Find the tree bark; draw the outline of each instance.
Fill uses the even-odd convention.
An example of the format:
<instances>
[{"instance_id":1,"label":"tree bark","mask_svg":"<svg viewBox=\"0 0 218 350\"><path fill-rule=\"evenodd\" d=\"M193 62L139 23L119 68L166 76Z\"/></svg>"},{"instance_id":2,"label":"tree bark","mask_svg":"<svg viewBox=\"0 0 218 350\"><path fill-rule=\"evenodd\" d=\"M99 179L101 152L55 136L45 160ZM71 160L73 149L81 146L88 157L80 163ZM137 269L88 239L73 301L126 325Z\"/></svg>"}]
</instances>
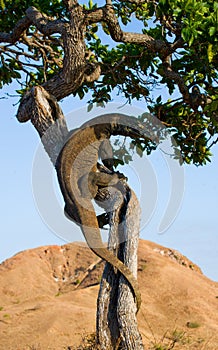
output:
<instances>
[{"instance_id":1,"label":"tree bark","mask_svg":"<svg viewBox=\"0 0 218 350\"><path fill-rule=\"evenodd\" d=\"M106 263L101 282L97 305L97 312L96 333L97 345L100 350L115 349L137 350L144 349L141 336L138 330L136 315L136 306L132 292L128 284L123 276L113 268L110 264ZM120 184L124 187L120 190L112 188L110 190L110 196L112 213L110 225L110 231L108 245L108 249L110 250L129 267L134 276L137 278L137 254L139 233L140 215L140 208L139 203L135 194L126 184ZM122 221L120 224L120 218Z\"/></svg>"},{"instance_id":2,"label":"tree bark","mask_svg":"<svg viewBox=\"0 0 218 350\"><path fill-rule=\"evenodd\" d=\"M26 95L26 101L25 98L22 102L22 105L20 105L20 113L23 115L29 115L31 122L37 131L41 139L43 145L49 157L54 165L55 165L58 156L67 138L69 133L66 122L65 118L61 109L58 104L57 100L51 95L41 86L38 86L31 89Z\"/></svg>"}]
</instances>

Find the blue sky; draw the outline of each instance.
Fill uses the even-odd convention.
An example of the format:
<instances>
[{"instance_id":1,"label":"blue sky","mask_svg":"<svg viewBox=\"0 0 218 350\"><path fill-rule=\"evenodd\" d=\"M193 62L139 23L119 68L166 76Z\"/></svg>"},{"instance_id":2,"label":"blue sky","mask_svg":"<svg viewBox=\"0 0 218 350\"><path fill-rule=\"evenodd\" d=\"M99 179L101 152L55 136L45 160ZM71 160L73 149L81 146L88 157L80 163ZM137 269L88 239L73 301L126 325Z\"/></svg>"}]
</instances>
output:
<instances>
[{"instance_id":1,"label":"blue sky","mask_svg":"<svg viewBox=\"0 0 218 350\"><path fill-rule=\"evenodd\" d=\"M0 140L1 150L1 200L0 204L1 222L0 261L10 257L19 251L44 245L57 244L63 244L67 241L61 238L78 241L82 236L75 225L64 218L61 210L62 219L56 219L56 228L51 228L50 222L56 215L52 202L43 187L48 180L45 172L41 174L34 170L36 180L32 180L32 172L40 163L36 163L36 156L39 145L39 138L31 123L19 124L15 117L17 107L12 105L17 99L10 98L0 100L1 110L0 126L1 134ZM143 228L140 233L141 238L151 240L158 243L178 250L200 266L204 273L213 280L218 281L218 220L217 209L218 187L217 183L218 173L218 146L213 149L214 156L212 163L200 168L185 166L185 181L184 194L178 214L169 228L161 234L158 233L158 228L165 210L171 187L169 172L160 151L155 152L150 158L141 161L137 159L138 164L145 164L146 169L153 169L151 174L155 175L157 195L156 204L153 208L149 223L145 223L146 209L153 200L149 196L149 192L154 176L149 179L141 175L137 178L138 174L134 165L127 169L130 184L135 190L140 199L142 209L142 224ZM63 111L69 116L70 122L79 124L78 115L75 110L84 107L84 102L69 98L62 104ZM45 207L50 209L51 220L43 216L34 198L44 190ZM61 196L57 193L58 200L61 208ZM69 229L72 235L66 235ZM55 182L55 173L53 181Z\"/></svg>"}]
</instances>

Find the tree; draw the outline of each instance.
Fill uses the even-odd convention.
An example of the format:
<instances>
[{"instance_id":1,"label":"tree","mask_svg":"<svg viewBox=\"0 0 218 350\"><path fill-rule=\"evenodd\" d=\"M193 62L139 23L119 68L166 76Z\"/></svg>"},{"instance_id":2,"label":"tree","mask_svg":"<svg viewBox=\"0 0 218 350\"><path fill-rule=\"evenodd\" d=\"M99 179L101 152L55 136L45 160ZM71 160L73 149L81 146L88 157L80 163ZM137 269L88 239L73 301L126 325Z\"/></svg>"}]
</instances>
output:
<instances>
[{"instance_id":1,"label":"tree","mask_svg":"<svg viewBox=\"0 0 218 350\"><path fill-rule=\"evenodd\" d=\"M218 89L217 80L218 44L217 40L218 22L218 2L211 0L204 2L200 0L178 1L162 0L156 2L152 1L132 0L119 2L109 0L93 3L91 0L87 3L72 0L58 1L22 1L1 0L0 5L0 30L1 52L0 81L1 87L15 80L21 85L17 93L21 96L17 116L20 122L31 121L43 139L44 132L59 119L59 126L52 135L47 134L48 138L44 142L46 149L52 160L56 157L68 134L64 118L57 102L70 95L83 99L88 92L92 94L89 104L90 110L94 103L108 103L114 93L123 95L128 103L140 99L148 109L169 130L176 145L173 157L178 159L180 163L202 165L211 159L211 149L218 141ZM155 144L148 139L146 144L134 143L143 151L149 153L155 149ZM156 97L152 97L153 91L163 86L165 92ZM126 31L132 20L137 26L138 32ZM127 149L122 154L121 162L130 161L130 156ZM113 40L113 45L104 44L107 37ZM54 152L54 144L59 145Z\"/></svg>"}]
</instances>

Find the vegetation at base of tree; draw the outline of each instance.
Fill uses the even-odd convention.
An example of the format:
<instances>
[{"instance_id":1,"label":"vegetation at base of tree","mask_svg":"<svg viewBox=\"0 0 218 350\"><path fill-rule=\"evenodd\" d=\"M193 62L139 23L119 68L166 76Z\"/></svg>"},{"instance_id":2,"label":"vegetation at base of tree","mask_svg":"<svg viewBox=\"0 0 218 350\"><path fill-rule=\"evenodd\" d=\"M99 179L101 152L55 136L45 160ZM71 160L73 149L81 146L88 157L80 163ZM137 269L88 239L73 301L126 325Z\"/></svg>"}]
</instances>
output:
<instances>
[{"instance_id":1,"label":"vegetation at base of tree","mask_svg":"<svg viewBox=\"0 0 218 350\"><path fill-rule=\"evenodd\" d=\"M177 350L194 349L198 348L200 350L206 350L209 341L198 337L193 334L191 335L188 334L183 330L174 329L173 331L166 332L161 338L160 340L155 339L154 335L153 335L154 339L150 339L147 345L149 350L169 350L173 349ZM68 350L96 350L95 333L84 336L83 335L82 344L76 347L68 347ZM117 349L122 350L122 348ZM152 335L153 331L152 329Z\"/></svg>"}]
</instances>

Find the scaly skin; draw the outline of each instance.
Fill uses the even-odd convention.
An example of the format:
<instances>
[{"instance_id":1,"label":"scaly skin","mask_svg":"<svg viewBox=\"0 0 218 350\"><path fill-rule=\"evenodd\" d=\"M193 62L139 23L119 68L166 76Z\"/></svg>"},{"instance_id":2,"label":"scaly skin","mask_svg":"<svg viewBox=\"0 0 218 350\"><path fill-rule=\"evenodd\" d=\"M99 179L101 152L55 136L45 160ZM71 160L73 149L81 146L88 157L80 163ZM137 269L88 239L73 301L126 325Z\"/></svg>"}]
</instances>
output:
<instances>
[{"instance_id":1,"label":"scaly skin","mask_svg":"<svg viewBox=\"0 0 218 350\"><path fill-rule=\"evenodd\" d=\"M117 135L130 136L131 138L146 137L146 132L142 124L135 118L120 114L108 114L94 119L86 123L72 135L63 148L57 162L56 166L59 182L66 205L65 210L68 216L72 217L80 226L88 245L94 253L109 263L120 271L125 277L133 290L137 305L137 311L139 310L141 302L141 297L137 281L134 277L129 269L103 245L94 208L91 201L95 194L90 192L91 189L89 185L88 175L95 172L98 159L98 153L100 145L104 139L109 139L111 135ZM110 185L116 184L119 180L119 176L115 173L110 176ZM104 185L108 186L108 179Z\"/></svg>"}]
</instances>

